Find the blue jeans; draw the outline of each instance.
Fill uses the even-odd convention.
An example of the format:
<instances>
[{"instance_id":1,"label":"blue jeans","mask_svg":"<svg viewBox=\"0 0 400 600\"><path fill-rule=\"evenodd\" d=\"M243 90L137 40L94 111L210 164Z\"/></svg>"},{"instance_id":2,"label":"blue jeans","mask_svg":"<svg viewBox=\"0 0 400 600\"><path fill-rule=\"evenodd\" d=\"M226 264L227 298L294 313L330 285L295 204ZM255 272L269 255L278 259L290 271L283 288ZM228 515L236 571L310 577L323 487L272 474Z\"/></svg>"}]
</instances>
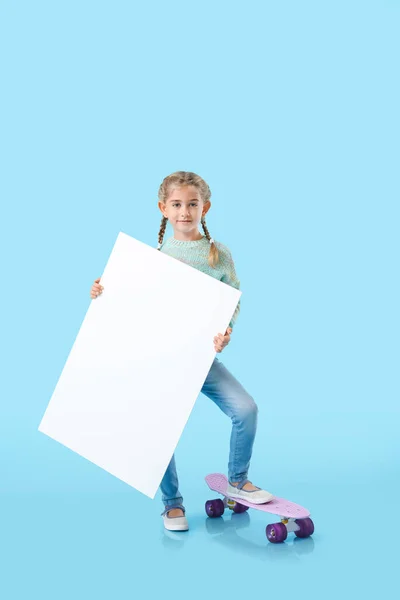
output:
<instances>
[{"instance_id":1,"label":"blue jeans","mask_svg":"<svg viewBox=\"0 0 400 600\"><path fill-rule=\"evenodd\" d=\"M248 478L248 471L256 432L258 415L258 408L253 398L216 356L200 392L208 397L226 414L232 419L232 429L230 441L230 449L228 465L228 478L230 482L240 482ZM165 507L164 514L169 510L177 507L184 509L182 496L178 488L178 479L174 455L173 455L160 485L162 493L162 500Z\"/></svg>"}]
</instances>

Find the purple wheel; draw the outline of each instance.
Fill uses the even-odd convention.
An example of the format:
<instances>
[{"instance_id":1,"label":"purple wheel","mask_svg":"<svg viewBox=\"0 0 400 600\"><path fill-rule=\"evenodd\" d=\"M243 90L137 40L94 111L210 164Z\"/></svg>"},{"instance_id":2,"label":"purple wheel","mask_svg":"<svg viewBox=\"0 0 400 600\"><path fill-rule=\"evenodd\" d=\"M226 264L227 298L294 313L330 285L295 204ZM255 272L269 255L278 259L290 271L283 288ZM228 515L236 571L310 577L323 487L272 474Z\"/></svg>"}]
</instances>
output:
<instances>
[{"instance_id":1,"label":"purple wheel","mask_svg":"<svg viewBox=\"0 0 400 600\"><path fill-rule=\"evenodd\" d=\"M219 517L224 513L224 504L222 500L220 499L216 499L214 500L210 500L205 503L205 507L206 513L208 516L212 518Z\"/></svg>"},{"instance_id":2,"label":"purple wheel","mask_svg":"<svg viewBox=\"0 0 400 600\"><path fill-rule=\"evenodd\" d=\"M237 502L236 502L232 509L234 513L238 513L236 514L242 513L248 510L249 508L249 507L244 505Z\"/></svg>"},{"instance_id":3,"label":"purple wheel","mask_svg":"<svg viewBox=\"0 0 400 600\"><path fill-rule=\"evenodd\" d=\"M276 524L271 524L266 527L266 534L269 541L273 543L279 543L284 541L287 537L287 529L284 523L274 523Z\"/></svg>"},{"instance_id":4,"label":"purple wheel","mask_svg":"<svg viewBox=\"0 0 400 600\"><path fill-rule=\"evenodd\" d=\"M300 529L294 532L296 536L300 538L304 538L308 537L314 533L314 526L313 521L309 518L305 518L303 519L297 519L295 520L296 524L300 527Z\"/></svg>"}]
</instances>

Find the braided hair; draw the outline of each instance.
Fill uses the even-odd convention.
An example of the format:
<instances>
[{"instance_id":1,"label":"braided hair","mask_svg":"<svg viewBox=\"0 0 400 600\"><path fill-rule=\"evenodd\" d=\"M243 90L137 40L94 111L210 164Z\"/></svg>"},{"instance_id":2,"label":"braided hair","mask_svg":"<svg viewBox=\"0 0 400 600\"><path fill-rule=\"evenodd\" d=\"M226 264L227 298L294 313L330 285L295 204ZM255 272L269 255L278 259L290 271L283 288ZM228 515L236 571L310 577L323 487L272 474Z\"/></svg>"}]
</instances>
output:
<instances>
[{"instance_id":1,"label":"braided hair","mask_svg":"<svg viewBox=\"0 0 400 600\"><path fill-rule=\"evenodd\" d=\"M177 171L166 177L164 179L159 188L158 197L161 202L165 204L170 192L173 188L191 185L197 188L204 203L210 199L211 193L209 186L202 178L193 172L183 171ZM207 228L204 215L201 219L201 223L204 233L210 244L210 249L208 259L209 264L213 269L219 261L219 255L217 247ZM163 241L168 219L163 215L158 235L158 250L160 250Z\"/></svg>"}]
</instances>

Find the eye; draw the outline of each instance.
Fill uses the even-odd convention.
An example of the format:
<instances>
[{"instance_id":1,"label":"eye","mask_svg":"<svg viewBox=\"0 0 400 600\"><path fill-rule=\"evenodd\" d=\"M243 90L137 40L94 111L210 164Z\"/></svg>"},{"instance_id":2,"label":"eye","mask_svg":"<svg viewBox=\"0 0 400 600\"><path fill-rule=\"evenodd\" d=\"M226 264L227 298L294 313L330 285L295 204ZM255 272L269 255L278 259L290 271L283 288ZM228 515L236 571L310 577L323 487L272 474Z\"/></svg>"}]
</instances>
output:
<instances>
[{"instance_id":1,"label":"eye","mask_svg":"<svg viewBox=\"0 0 400 600\"><path fill-rule=\"evenodd\" d=\"M197 203L192 203L190 204L196 207L198 206ZM181 203L175 203L171 206L175 206L174 207L180 204Z\"/></svg>"}]
</instances>

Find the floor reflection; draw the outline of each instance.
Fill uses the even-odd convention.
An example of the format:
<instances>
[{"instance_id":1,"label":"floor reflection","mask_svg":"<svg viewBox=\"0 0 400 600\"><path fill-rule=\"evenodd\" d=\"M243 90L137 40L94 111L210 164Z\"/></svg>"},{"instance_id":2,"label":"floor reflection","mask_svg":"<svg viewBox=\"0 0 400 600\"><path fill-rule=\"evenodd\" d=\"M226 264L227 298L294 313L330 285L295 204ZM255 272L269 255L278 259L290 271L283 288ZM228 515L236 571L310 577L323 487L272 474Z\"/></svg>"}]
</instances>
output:
<instances>
[{"instance_id":1,"label":"floor reflection","mask_svg":"<svg viewBox=\"0 0 400 600\"><path fill-rule=\"evenodd\" d=\"M247 529L251 523L250 513L246 512L241 514L229 513L217 518L202 517L197 519L192 517L190 521L190 530L186 532L173 532L164 530L162 541L164 546L174 550L180 550L189 539L189 534L203 529L212 539L212 543L218 543L234 551L259 558L271 560L277 560L291 558L297 560L303 555L311 554L314 549L314 540L312 536L308 538L297 538L293 532L289 532L285 542L277 544L270 543L265 534L266 522L264 526L265 543L259 544L251 541L240 534L240 530ZM252 523L254 527L260 526L260 521Z\"/></svg>"}]
</instances>

